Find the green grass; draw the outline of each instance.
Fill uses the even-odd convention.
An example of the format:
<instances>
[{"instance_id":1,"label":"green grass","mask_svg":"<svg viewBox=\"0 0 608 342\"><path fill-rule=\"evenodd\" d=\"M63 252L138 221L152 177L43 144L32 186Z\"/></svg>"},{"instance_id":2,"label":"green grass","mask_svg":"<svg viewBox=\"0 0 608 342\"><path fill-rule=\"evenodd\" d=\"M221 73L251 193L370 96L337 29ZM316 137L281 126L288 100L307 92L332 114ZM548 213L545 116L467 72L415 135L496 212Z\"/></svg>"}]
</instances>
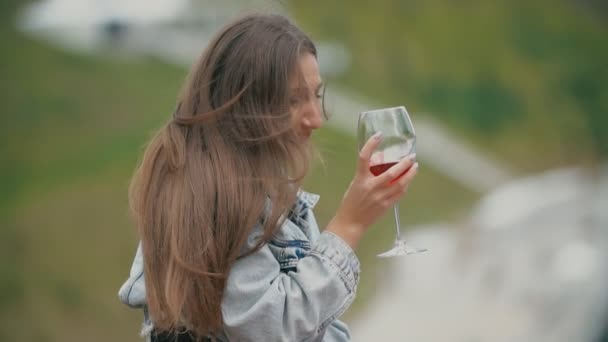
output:
<instances>
[{"instance_id":1,"label":"green grass","mask_svg":"<svg viewBox=\"0 0 608 342\"><path fill-rule=\"evenodd\" d=\"M159 127L173 109L175 96L187 71L150 59L120 60L64 52L4 28L1 33L5 53L0 58L4 76L0 80L4 112L0 120L0 177L2 181L0 198L0 341L136 341L142 314L119 303L116 292L128 273L136 242L136 234L128 217L126 200L128 181L144 144L153 130ZM356 153L354 139L327 127L316 138L325 159L325 167L317 164L306 183L306 189L323 195L317 211L321 224L326 223L335 211L353 173ZM422 171L401 206L404 222L410 227L416 223L457 219L465 213L476 196L423 166ZM353 311L359 310L374 292L377 270L385 265L373 256L388 246L393 236L393 224L388 214L386 219L375 226L367 235L358 252L363 264L362 284Z\"/></svg>"},{"instance_id":2,"label":"green grass","mask_svg":"<svg viewBox=\"0 0 608 342\"><path fill-rule=\"evenodd\" d=\"M0 340L77 341L136 340L141 314L127 309L118 303L116 291L127 274L137 238L127 216L126 190L129 178L143 145L150 134L171 112L176 93L186 72L154 60L116 61L63 52L6 29L2 35L7 52L1 56L2 65L6 66L0 85L3 95L4 112L0 126L0 145L2 189L0 193L1 288L0 305Z\"/></svg>"}]
</instances>

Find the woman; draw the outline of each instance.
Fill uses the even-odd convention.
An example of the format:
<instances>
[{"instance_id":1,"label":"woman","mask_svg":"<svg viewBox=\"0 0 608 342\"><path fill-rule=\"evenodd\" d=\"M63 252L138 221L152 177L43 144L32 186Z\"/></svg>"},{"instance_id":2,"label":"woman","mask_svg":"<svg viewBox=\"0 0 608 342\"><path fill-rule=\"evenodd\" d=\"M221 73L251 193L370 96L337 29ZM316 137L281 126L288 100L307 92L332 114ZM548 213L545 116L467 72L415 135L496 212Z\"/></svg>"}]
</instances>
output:
<instances>
[{"instance_id":1,"label":"woman","mask_svg":"<svg viewBox=\"0 0 608 342\"><path fill-rule=\"evenodd\" d=\"M143 308L145 320L143 334L153 341L173 340L188 341L209 339L243 341L345 341L350 339L348 327L337 319L353 302L359 278L359 262L353 251L367 229L404 194L417 169L413 167L396 181L392 181L413 164L413 158L405 159L380 176L374 177L368 169L371 153L381 140L380 136L373 137L361 150L356 173L334 217L321 234L312 212L319 196L300 191L299 186L308 169L310 136L323 122L321 107L322 87L315 47L311 40L285 17L274 15L249 15L229 24L217 34L189 75L172 118L149 143L131 184L130 203L137 222L141 242L128 280L119 291L120 299L130 306Z\"/></svg>"}]
</instances>

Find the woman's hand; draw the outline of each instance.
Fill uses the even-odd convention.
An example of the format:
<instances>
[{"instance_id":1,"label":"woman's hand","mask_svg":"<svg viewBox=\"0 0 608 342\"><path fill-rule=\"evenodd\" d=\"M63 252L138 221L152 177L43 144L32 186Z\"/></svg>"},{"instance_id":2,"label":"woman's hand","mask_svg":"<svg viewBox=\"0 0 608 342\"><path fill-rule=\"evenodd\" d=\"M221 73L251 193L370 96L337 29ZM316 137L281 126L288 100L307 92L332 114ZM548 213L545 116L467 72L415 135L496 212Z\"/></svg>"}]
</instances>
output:
<instances>
[{"instance_id":1,"label":"woman's hand","mask_svg":"<svg viewBox=\"0 0 608 342\"><path fill-rule=\"evenodd\" d=\"M381 142L382 138L380 134L376 134L369 139L359 153L358 163L356 173L348 189L336 214L327 227L327 230L339 236L354 249L365 231L375 222L404 195L410 183L417 173L418 165L415 161L415 154L406 157L383 173L377 176L373 175L370 170L370 164L373 152Z\"/></svg>"}]
</instances>

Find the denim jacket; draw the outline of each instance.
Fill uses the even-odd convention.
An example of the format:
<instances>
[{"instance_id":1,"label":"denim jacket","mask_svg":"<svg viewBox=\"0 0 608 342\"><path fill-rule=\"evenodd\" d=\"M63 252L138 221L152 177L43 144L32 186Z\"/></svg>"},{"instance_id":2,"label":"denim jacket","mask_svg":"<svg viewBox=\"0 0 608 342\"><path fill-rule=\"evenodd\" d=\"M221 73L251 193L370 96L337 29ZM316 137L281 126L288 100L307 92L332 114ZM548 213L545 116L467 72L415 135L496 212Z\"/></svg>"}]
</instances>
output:
<instances>
[{"instance_id":1,"label":"denim jacket","mask_svg":"<svg viewBox=\"0 0 608 342\"><path fill-rule=\"evenodd\" d=\"M255 253L238 259L230 270L221 307L224 324L219 340L236 341L350 341L350 333L346 325L337 319L350 305L354 299L359 278L360 264L354 252L341 238L329 232L320 233L312 210L319 199L318 195L300 191L295 205L289 215L273 238ZM147 314L141 243L137 250L128 280L123 284L119 291L120 300L131 307L144 309L144 320L142 335L149 339L150 333L154 328L152 318ZM242 254L254 246L263 232L260 225L256 225L249 236Z\"/></svg>"}]
</instances>

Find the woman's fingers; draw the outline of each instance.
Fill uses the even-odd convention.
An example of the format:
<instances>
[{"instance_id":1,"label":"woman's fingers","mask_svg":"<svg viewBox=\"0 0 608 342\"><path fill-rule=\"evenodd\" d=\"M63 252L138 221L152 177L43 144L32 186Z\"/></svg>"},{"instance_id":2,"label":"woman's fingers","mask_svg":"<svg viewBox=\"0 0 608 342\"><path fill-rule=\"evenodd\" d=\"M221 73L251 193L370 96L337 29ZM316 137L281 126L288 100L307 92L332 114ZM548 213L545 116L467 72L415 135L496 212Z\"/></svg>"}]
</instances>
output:
<instances>
[{"instance_id":1,"label":"woman's fingers","mask_svg":"<svg viewBox=\"0 0 608 342\"><path fill-rule=\"evenodd\" d=\"M345 194L336 215L332 221L335 227L345 226L350 227L358 227L361 231L365 230L390 208L405 192L409 184L416 174L415 160L415 155L411 155L398 162L382 174L374 176L370 169L370 164L374 158L380 158L385 156L381 154L376 157L372 157L382 139L380 135L375 135L367 141L360 152L357 172Z\"/></svg>"},{"instance_id":2,"label":"woman's fingers","mask_svg":"<svg viewBox=\"0 0 608 342\"><path fill-rule=\"evenodd\" d=\"M405 174L399 178L393 181L387 190L386 196L391 199L396 198L400 198L406 192L409 185L413 179L416 175L418 170L418 163L416 162L413 166L408 169Z\"/></svg>"},{"instance_id":3,"label":"woman's fingers","mask_svg":"<svg viewBox=\"0 0 608 342\"><path fill-rule=\"evenodd\" d=\"M365 172L369 172L370 160L374 151L378 146L381 142L382 138L382 134L379 132L372 136L365 144L361 149L359 153L359 159L358 164L359 172L363 174Z\"/></svg>"},{"instance_id":4,"label":"woman's fingers","mask_svg":"<svg viewBox=\"0 0 608 342\"><path fill-rule=\"evenodd\" d=\"M396 183L401 187L406 187L413 179L417 173L418 169L418 162L414 162L414 163L406 172L403 176L396 180Z\"/></svg>"},{"instance_id":5,"label":"woman's fingers","mask_svg":"<svg viewBox=\"0 0 608 342\"><path fill-rule=\"evenodd\" d=\"M369 165L371 166L374 165L383 164L384 160L384 152L382 151L375 151L377 152L373 152L371 157Z\"/></svg>"}]
</instances>

